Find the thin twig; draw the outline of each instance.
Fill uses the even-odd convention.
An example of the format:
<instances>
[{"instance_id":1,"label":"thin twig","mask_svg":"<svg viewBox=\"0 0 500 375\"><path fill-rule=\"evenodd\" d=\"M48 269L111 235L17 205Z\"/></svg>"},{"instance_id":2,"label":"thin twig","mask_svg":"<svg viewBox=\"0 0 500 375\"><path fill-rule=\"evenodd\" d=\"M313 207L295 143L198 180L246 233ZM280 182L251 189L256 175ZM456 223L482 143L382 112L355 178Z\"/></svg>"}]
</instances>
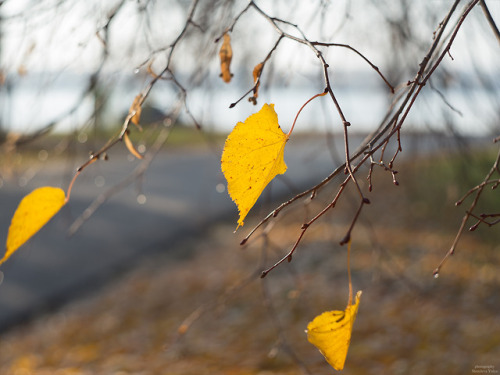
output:
<instances>
[{"instance_id":1,"label":"thin twig","mask_svg":"<svg viewBox=\"0 0 500 375\"><path fill-rule=\"evenodd\" d=\"M330 46L346 48L352 51L358 55L370 65L377 73L382 79L389 88L394 95L395 91L395 90L388 80L382 73L378 67L369 60L369 59L356 49L351 46L347 44L337 43L314 42L310 42L313 46L317 46L332 47Z\"/></svg>"},{"instance_id":2,"label":"thin twig","mask_svg":"<svg viewBox=\"0 0 500 375\"><path fill-rule=\"evenodd\" d=\"M500 149L497 157L493 165L490 170L485 177L482 183L472 190L475 191L475 196L464 216L463 216L461 224L458 230L454 240L450 248L444 257L436 268L434 269L433 274L436 278L439 273L441 269L449 257L454 254L455 250L460 239L465 229L468 220L474 210L485 187L493 174L498 171L498 169L500 162ZM456 203L461 203L461 201Z\"/></svg>"},{"instance_id":3,"label":"thin twig","mask_svg":"<svg viewBox=\"0 0 500 375\"><path fill-rule=\"evenodd\" d=\"M262 67L257 78L254 82L254 85L244 94L238 100L234 102L229 105L229 108L233 108L242 100L249 94L252 92L255 92L256 88L260 85L260 79L264 70L265 66L265 65L272 55L277 48L281 41L282 41L284 37L285 36L281 35L280 36L273 47L269 52L266 57L261 63Z\"/></svg>"},{"instance_id":4,"label":"thin twig","mask_svg":"<svg viewBox=\"0 0 500 375\"><path fill-rule=\"evenodd\" d=\"M167 62L164 68L159 74L154 76L147 86L138 96L139 99L136 106L138 108L142 107L143 104L154 86L165 74L169 73L173 82L181 91L183 95L183 104L189 116L194 118L188 109L186 103L186 91L184 88L170 71L170 66L173 53L176 46L183 38L192 22L193 17L199 0L193 0L185 23L183 28L174 41L170 46L170 51L167 58ZM104 146L96 152L92 154L88 160L80 166L78 167L68 190L67 199L70 195L73 184L77 176L88 166L98 160L110 149L118 143L122 141L129 128L131 120L135 116L137 111L134 110L129 112L124 121L120 131L117 135L108 140ZM194 119L194 121L198 129L199 125ZM103 29L107 32L107 27Z\"/></svg>"},{"instance_id":5,"label":"thin twig","mask_svg":"<svg viewBox=\"0 0 500 375\"><path fill-rule=\"evenodd\" d=\"M128 186L135 181L146 172L149 166L169 137L170 129L163 129L157 137L151 151L147 153L141 162L132 173L120 182L110 188L96 198L94 200L89 206L72 224L68 230L68 235L70 236L74 235L85 222L111 197ZM75 177L72 182L73 183L77 175L75 173ZM68 199L69 197L69 191L68 193Z\"/></svg>"},{"instance_id":6,"label":"thin twig","mask_svg":"<svg viewBox=\"0 0 500 375\"><path fill-rule=\"evenodd\" d=\"M500 32L486 4L485 0L480 0L479 3L484 14L498 42L500 43Z\"/></svg>"}]
</instances>

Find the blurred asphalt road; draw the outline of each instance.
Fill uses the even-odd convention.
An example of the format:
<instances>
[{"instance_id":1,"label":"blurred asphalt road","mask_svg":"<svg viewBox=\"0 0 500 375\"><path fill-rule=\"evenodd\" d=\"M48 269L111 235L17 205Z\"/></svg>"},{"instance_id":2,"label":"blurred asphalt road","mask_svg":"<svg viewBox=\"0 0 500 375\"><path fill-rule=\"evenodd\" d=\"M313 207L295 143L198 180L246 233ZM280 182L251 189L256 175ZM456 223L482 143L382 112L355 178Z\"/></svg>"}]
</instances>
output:
<instances>
[{"instance_id":1,"label":"blurred asphalt road","mask_svg":"<svg viewBox=\"0 0 500 375\"><path fill-rule=\"evenodd\" d=\"M226 183L219 167L219 154L202 150L178 149L164 151L154 160L140 184L146 200L141 205L137 198L138 194L135 182L109 199L71 238L67 236L68 227L99 195L128 176L140 162L130 160L124 152L110 156L110 161L92 164L78 177L69 202L51 221L0 268L4 278L0 288L0 332L10 327L97 287L121 270L132 267L136 260L154 252L175 250L175 242L184 238L200 238L213 222L224 219L237 222L237 209L225 191L219 192ZM17 181L4 181L0 191L0 239L5 240L12 215L22 197L34 189L43 185L59 186L65 190L75 166L68 166L68 162L60 160L44 164L33 177L31 170L19 179L26 181L21 188ZM290 186L302 187L311 185L311 178L324 178L332 168L332 160L329 154L316 155L316 142L287 147L285 158L289 168L285 176L274 181L271 190L292 197L298 190L290 190ZM250 213L259 213L257 206ZM81 164L81 158L76 163Z\"/></svg>"},{"instance_id":2,"label":"blurred asphalt road","mask_svg":"<svg viewBox=\"0 0 500 375\"><path fill-rule=\"evenodd\" d=\"M168 251L175 255L176 242L187 238L197 240L218 220L232 220L236 226L238 215L237 209L225 190L225 180L220 169L220 150L214 151L199 149L167 149L157 156L147 171L144 179L138 180L106 201L95 213L72 237L67 237L68 228L98 196L129 176L139 162L131 159L124 149L112 150L109 161L92 164L77 178L69 203L51 221L0 268L3 278L0 288L0 332L93 289L120 272L134 266L134 262L155 252ZM288 166L287 174L277 177L265 191L249 215L266 215L272 207L259 211L260 202L269 200L269 190L273 196L287 199L318 182L330 173L342 160L343 148L342 139L336 139L332 157L327 147L331 140L321 138L291 139L285 150L285 160ZM72 162L65 160L52 161L37 168L29 169L12 181L6 179L0 189L0 239L5 240L12 216L21 198L37 187L47 185L58 186L66 190L75 168L85 160L79 159ZM432 134L426 137L411 137L403 143L404 157L453 148L453 140L439 138ZM361 140L352 137L352 151ZM138 199L138 184L145 200ZM239 230L246 235L251 228L245 228Z\"/></svg>"}]
</instances>

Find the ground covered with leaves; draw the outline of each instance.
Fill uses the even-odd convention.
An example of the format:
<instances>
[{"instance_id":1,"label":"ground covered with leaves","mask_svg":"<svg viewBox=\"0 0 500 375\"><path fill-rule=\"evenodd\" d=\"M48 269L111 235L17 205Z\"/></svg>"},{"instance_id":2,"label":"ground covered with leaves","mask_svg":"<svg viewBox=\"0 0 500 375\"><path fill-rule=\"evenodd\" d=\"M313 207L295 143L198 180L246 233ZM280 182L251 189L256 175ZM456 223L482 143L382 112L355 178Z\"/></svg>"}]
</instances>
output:
<instances>
[{"instance_id":1,"label":"ground covered with leaves","mask_svg":"<svg viewBox=\"0 0 500 375\"><path fill-rule=\"evenodd\" d=\"M257 211L234 236L235 223L222 223L172 248L165 244L166 252L147 259L109 284L81 299L28 323L0 335L0 375L65 375L248 374L330 374L335 372L308 341L304 331L309 321L324 310L344 310L348 296L346 247L339 244L357 207L356 194L348 194L339 206L307 232L291 263L283 264L261 280L259 273L284 255L299 234L302 220L309 217L331 198L333 190L287 214L283 211L274 223L244 247L239 247L238 242L256 222ZM465 235L455 255L447 263L437 279L431 273L451 245L463 211L452 204L464 191L448 173L454 168L445 162L421 162L414 170L408 166L397 175L401 186L393 187L391 175L379 170L375 173L374 190L369 196L372 204L367 206L353 234L351 265L354 291L363 291L345 367L344 374L473 374L485 369L500 371L500 248L497 228L479 228L475 233Z\"/></svg>"}]
</instances>

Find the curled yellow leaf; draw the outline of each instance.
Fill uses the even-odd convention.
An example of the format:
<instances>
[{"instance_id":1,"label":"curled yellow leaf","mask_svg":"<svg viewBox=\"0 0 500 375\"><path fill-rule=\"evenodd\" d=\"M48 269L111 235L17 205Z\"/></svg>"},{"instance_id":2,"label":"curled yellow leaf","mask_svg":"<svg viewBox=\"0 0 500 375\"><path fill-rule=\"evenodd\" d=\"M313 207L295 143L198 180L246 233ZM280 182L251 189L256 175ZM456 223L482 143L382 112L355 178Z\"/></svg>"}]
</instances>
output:
<instances>
[{"instance_id":1,"label":"curled yellow leaf","mask_svg":"<svg viewBox=\"0 0 500 375\"><path fill-rule=\"evenodd\" d=\"M66 199L64 191L62 189L54 187L41 187L33 191L22 199L13 216L9 229L6 244L6 251L4 256L0 261L0 265L4 262L21 246L27 241L37 232L64 206Z\"/></svg>"},{"instance_id":2,"label":"curled yellow leaf","mask_svg":"<svg viewBox=\"0 0 500 375\"><path fill-rule=\"evenodd\" d=\"M142 92L135 97L133 102L129 110L129 115L132 115L130 121L138 127L139 127L140 120L142 109L143 97Z\"/></svg>"},{"instance_id":3,"label":"curled yellow leaf","mask_svg":"<svg viewBox=\"0 0 500 375\"><path fill-rule=\"evenodd\" d=\"M360 298L362 291L357 291L354 305L349 304L345 311L330 311L324 312L315 318L308 324L307 329L308 341L318 348L329 364L336 370L343 370L350 342L353 324L355 320L359 306Z\"/></svg>"},{"instance_id":4,"label":"curled yellow leaf","mask_svg":"<svg viewBox=\"0 0 500 375\"><path fill-rule=\"evenodd\" d=\"M143 159L143 157L137 150L134 146L128 135L128 131L123 134L123 139L126 146L130 153L138 159Z\"/></svg>"},{"instance_id":5,"label":"curled yellow leaf","mask_svg":"<svg viewBox=\"0 0 500 375\"><path fill-rule=\"evenodd\" d=\"M284 174L287 168L284 159L284 148L288 137L280 128L277 115L274 109L274 104L264 104L261 110L247 118L245 122L239 122L227 138L225 144L221 161L221 167L228 184L228 193L236 204L239 211L238 227L243 225L246 216L270 181L278 174Z\"/></svg>"},{"instance_id":6,"label":"curled yellow leaf","mask_svg":"<svg viewBox=\"0 0 500 375\"><path fill-rule=\"evenodd\" d=\"M230 66L233 54L232 50L231 43L230 44L231 39L229 34L225 33L223 37L223 43L219 51L220 64L221 68L221 72L220 76L221 76L224 82L229 83L233 75L230 71Z\"/></svg>"},{"instance_id":7,"label":"curled yellow leaf","mask_svg":"<svg viewBox=\"0 0 500 375\"><path fill-rule=\"evenodd\" d=\"M258 63L254 68L253 73L253 77L255 86L253 89L253 96L248 99L250 103L251 102L255 105L257 104L258 92L260 84L259 78L262 72L263 67L263 63Z\"/></svg>"}]
</instances>

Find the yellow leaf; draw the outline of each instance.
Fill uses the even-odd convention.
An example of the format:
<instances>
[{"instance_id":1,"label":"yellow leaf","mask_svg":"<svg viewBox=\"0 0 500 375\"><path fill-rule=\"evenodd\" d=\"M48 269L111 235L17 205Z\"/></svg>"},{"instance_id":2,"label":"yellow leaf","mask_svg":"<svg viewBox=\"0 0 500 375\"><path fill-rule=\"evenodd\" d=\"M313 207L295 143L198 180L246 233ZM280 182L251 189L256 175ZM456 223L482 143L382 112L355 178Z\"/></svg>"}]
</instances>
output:
<instances>
[{"instance_id":1,"label":"yellow leaf","mask_svg":"<svg viewBox=\"0 0 500 375\"><path fill-rule=\"evenodd\" d=\"M138 159L143 159L143 157L136 149L133 144L128 135L128 131L126 131L123 135L123 139L126 146L130 153Z\"/></svg>"},{"instance_id":2,"label":"yellow leaf","mask_svg":"<svg viewBox=\"0 0 500 375\"><path fill-rule=\"evenodd\" d=\"M221 76L224 82L229 83L233 75L230 71L230 66L233 54L231 45L230 41L231 39L229 34L225 33L223 37L224 39L223 43L219 51L220 64L221 68L221 72L220 76Z\"/></svg>"},{"instance_id":3,"label":"yellow leaf","mask_svg":"<svg viewBox=\"0 0 500 375\"><path fill-rule=\"evenodd\" d=\"M327 311L316 317L308 324L307 329L308 341L318 348L327 361L334 369L339 370L343 369L350 342L353 324L355 320L358 309L360 298L362 292L358 290L354 305L349 304L345 311Z\"/></svg>"},{"instance_id":4,"label":"yellow leaf","mask_svg":"<svg viewBox=\"0 0 500 375\"><path fill-rule=\"evenodd\" d=\"M263 67L263 63L258 63L254 68L253 72L254 84L256 84L253 90L254 95L248 99L250 103L251 102L255 105L257 104L258 92L260 84L260 80L259 82L258 80L261 74Z\"/></svg>"},{"instance_id":5,"label":"yellow leaf","mask_svg":"<svg viewBox=\"0 0 500 375\"><path fill-rule=\"evenodd\" d=\"M135 97L133 102L129 110L129 115L132 115L130 121L134 124L139 127L139 125L142 109L142 104L144 100L142 93L140 93Z\"/></svg>"},{"instance_id":6,"label":"yellow leaf","mask_svg":"<svg viewBox=\"0 0 500 375\"><path fill-rule=\"evenodd\" d=\"M4 262L22 245L27 241L47 223L64 205L66 200L64 191L62 189L53 187L42 187L35 190L23 198L20 203L13 216L8 233L6 245L6 252L4 256L0 261L0 265Z\"/></svg>"},{"instance_id":7,"label":"yellow leaf","mask_svg":"<svg viewBox=\"0 0 500 375\"><path fill-rule=\"evenodd\" d=\"M264 104L261 110L247 118L244 123L238 123L226 140L221 162L222 170L227 181L229 194L238 207L239 213L238 227L243 225L246 216L257 200L266 186L276 175L285 173L287 167L284 161L284 148L288 137L280 128L277 115L274 109L274 104Z\"/></svg>"}]
</instances>

